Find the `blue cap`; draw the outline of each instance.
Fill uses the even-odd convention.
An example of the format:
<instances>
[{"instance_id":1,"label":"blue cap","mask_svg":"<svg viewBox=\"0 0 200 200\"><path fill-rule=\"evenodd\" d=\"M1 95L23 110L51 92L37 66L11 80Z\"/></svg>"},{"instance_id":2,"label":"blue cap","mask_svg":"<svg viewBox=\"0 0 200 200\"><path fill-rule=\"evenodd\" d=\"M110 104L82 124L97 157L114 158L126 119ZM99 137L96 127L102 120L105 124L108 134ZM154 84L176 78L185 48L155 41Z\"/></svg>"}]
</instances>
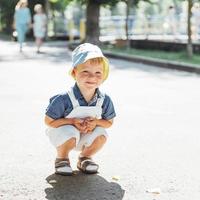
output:
<instances>
[{"instance_id":1,"label":"blue cap","mask_svg":"<svg viewBox=\"0 0 200 200\"><path fill-rule=\"evenodd\" d=\"M104 62L104 69L105 73L104 80L107 78L109 71L109 65L108 60L103 54L100 48L97 46L90 43L84 43L75 48L73 52L72 53L72 69L70 70L70 74L71 74L73 70L76 66L86 62L88 60L93 58L102 57Z\"/></svg>"}]
</instances>

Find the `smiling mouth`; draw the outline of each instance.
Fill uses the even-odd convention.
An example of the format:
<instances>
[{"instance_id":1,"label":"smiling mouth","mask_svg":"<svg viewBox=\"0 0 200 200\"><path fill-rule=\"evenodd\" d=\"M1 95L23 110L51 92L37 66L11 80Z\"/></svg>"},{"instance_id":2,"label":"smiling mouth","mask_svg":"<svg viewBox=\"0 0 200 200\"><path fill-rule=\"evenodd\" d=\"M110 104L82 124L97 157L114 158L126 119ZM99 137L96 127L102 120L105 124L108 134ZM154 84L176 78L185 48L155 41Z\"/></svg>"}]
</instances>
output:
<instances>
[{"instance_id":1,"label":"smiling mouth","mask_svg":"<svg viewBox=\"0 0 200 200\"><path fill-rule=\"evenodd\" d=\"M93 85L97 83L93 82L86 82L86 84L88 84Z\"/></svg>"}]
</instances>

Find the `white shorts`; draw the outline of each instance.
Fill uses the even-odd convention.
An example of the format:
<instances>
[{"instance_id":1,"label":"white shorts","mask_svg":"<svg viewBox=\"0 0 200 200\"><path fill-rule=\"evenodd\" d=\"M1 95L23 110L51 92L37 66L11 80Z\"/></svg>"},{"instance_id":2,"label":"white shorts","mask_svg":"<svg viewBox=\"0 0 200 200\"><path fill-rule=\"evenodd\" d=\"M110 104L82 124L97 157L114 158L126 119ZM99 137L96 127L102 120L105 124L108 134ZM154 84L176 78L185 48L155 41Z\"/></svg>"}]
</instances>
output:
<instances>
[{"instance_id":1,"label":"white shorts","mask_svg":"<svg viewBox=\"0 0 200 200\"><path fill-rule=\"evenodd\" d=\"M97 137L103 135L107 138L108 136L104 128L100 127L96 127L92 133L88 134L80 134L80 131L79 133L78 129L71 125L66 125L56 128L48 128L46 131L46 135L48 136L51 143L54 147L57 147L63 144L67 141L72 138L76 138L76 145L75 150L76 150L80 151L84 145L86 147L90 146Z\"/></svg>"}]
</instances>

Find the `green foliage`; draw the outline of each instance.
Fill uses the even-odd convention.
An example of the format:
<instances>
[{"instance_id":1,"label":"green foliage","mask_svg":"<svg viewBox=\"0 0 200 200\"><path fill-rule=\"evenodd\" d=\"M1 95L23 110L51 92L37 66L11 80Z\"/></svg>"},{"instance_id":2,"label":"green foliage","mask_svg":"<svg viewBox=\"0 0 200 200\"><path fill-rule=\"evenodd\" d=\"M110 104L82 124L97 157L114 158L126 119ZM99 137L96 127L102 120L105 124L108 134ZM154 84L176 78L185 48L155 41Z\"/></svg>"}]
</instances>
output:
<instances>
[{"instance_id":1,"label":"green foliage","mask_svg":"<svg viewBox=\"0 0 200 200\"><path fill-rule=\"evenodd\" d=\"M113 6L120 2L123 2L128 3L128 1L134 3L132 4L137 5L141 0L108 0L110 1L106 0L76 0L78 2L82 4L88 4L89 2L93 2L103 5L108 5ZM70 2L75 1L73 0L65 0L66 2ZM151 3L152 0L142 0L145 1ZM59 0L57 1L61 1L63 0Z\"/></svg>"},{"instance_id":2,"label":"green foliage","mask_svg":"<svg viewBox=\"0 0 200 200\"><path fill-rule=\"evenodd\" d=\"M60 0L49 0L50 3L56 3Z\"/></svg>"},{"instance_id":3,"label":"green foliage","mask_svg":"<svg viewBox=\"0 0 200 200\"><path fill-rule=\"evenodd\" d=\"M17 2L17 0L0 0L0 5L1 23L0 21L1 25L1 26L4 31L9 32L11 28L12 25L14 12L15 6Z\"/></svg>"},{"instance_id":4,"label":"green foliage","mask_svg":"<svg viewBox=\"0 0 200 200\"><path fill-rule=\"evenodd\" d=\"M69 3L73 1L74 0L49 0L50 6L51 9L54 10L64 11L66 7Z\"/></svg>"}]
</instances>

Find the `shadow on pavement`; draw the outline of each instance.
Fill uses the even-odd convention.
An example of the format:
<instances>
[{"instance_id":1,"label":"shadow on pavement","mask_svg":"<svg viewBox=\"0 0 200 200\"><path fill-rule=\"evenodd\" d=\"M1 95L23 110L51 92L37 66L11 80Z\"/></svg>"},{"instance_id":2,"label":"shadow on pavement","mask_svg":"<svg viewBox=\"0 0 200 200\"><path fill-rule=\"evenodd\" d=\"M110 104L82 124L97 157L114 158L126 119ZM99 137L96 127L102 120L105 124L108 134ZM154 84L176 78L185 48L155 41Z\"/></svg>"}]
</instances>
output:
<instances>
[{"instance_id":1,"label":"shadow on pavement","mask_svg":"<svg viewBox=\"0 0 200 200\"><path fill-rule=\"evenodd\" d=\"M58 200L66 200L64 199L71 200L122 200L125 192L121 187L120 185L114 182L109 182L102 177L98 175L86 175L78 171L72 176L62 176L54 174L51 175L46 178L47 181L51 186L45 189L46 197L46 199L53 200L57 199Z\"/></svg>"}]
</instances>

